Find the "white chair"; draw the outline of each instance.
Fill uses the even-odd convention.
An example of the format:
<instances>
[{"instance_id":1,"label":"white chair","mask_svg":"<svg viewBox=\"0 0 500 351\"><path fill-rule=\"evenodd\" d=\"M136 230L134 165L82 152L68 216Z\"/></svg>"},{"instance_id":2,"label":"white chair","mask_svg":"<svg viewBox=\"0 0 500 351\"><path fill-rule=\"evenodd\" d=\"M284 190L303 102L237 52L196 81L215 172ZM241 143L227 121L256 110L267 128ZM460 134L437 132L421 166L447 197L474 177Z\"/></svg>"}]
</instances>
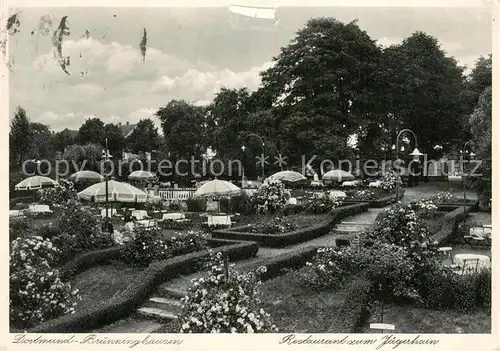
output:
<instances>
[{"instance_id":1,"label":"white chair","mask_svg":"<svg viewBox=\"0 0 500 351\"><path fill-rule=\"evenodd\" d=\"M113 216L117 214L117 210L115 209L108 209L108 216ZM106 217L106 209L101 209L101 217L104 218Z\"/></svg>"},{"instance_id":2,"label":"white chair","mask_svg":"<svg viewBox=\"0 0 500 351\"><path fill-rule=\"evenodd\" d=\"M381 181L377 180L378 181L370 182L368 186L371 187L377 187L377 188L381 186L382 185Z\"/></svg>"},{"instance_id":3,"label":"white chair","mask_svg":"<svg viewBox=\"0 0 500 351\"><path fill-rule=\"evenodd\" d=\"M232 224L231 219L229 216L208 216L207 219L207 223L209 227L215 227L220 226L227 227L231 227Z\"/></svg>"},{"instance_id":4,"label":"white chair","mask_svg":"<svg viewBox=\"0 0 500 351\"><path fill-rule=\"evenodd\" d=\"M329 195L330 195L331 198L344 198L346 197L346 193L342 191L340 191L332 190Z\"/></svg>"},{"instance_id":5,"label":"white chair","mask_svg":"<svg viewBox=\"0 0 500 351\"><path fill-rule=\"evenodd\" d=\"M166 213L162 215L162 220L181 220L185 219L185 215L182 213Z\"/></svg>"}]
</instances>

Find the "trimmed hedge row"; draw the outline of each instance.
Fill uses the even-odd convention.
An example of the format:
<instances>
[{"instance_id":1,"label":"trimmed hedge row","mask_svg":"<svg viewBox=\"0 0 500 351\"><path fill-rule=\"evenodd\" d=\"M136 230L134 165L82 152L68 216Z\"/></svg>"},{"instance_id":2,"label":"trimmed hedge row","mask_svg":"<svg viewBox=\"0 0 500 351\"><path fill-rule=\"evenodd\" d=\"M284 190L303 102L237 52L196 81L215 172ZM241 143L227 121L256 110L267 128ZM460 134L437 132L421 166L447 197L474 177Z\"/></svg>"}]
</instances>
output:
<instances>
[{"instance_id":1,"label":"trimmed hedge row","mask_svg":"<svg viewBox=\"0 0 500 351\"><path fill-rule=\"evenodd\" d=\"M349 204L364 203L368 203L370 208L379 208L384 207L389 204L395 202L396 197L394 193L391 195L372 200L355 200L349 199L343 200L343 202ZM400 194L399 197L399 201L403 198L405 190L402 189Z\"/></svg>"},{"instance_id":2,"label":"trimmed hedge row","mask_svg":"<svg viewBox=\"0 0 500 351\"><path fill-rule=\"evenodd\" d=\"M30 333L86 332L90 330L99 328L123 318L134 312L154 291L159 285L181 274L188 274L199 270L204 259L208 258L210 254L209 249L175 257L164 261L154 262L144 270L139 279L132 282L125 291L110 300L101 302L91 308L48 321L28 331ZM217 250L228 256L232 260L249 258L255 256L258 250L258 244L245 242L234 243L234 240L231 245L220 246ZM221 244L220 240L213 242Z\"/></svg>"},{"instance_id":3,"label":"trimmed hedge row","mask_svg":"<svg viewBox=\"0 0 500 351\"><path fill-rule=\"evenodd\" d=\"M261 266L266 266L266 272L260 275L260 279L264 281L274 278L282 274L287 269L298 269L302 267L315 256L319 247L317 246L308 246L277 255L279 256L265 258L245 267L244 270L247 271L254 270Z\"/></svg>"},{"instance_id":4,"label":"trimmed hedge row","mask_svg":"<svg viewBox=\"0 0 500 351\"><path fill-rule=\"evenodd\" d=\"M323 235L330 231L336 224L340 222L343 218L351 216L368 210L370 204L364 203L359 203L351 205L340 207L334 210L329 218L322 221L316 225L309 227L282 234L275 235L243 232L235 231L239 229L244 230L246 226L235 227L229 230L215 230L212 234L212 238L219 238L237 240L258 242L261 246L272 247L282 247L306 241Z\"/></svg>"},{"instance_id":5,"label":"trimmed hedge row","mask_svg":"<svg viewBox=\"0 0 500 351\"><path fill-rule=\"evenodd\" d=\"M462 206L448 213L444 217L444 222L443 226L440 231L436 232L432 237L440 245L444 244L449 241L450 238L456 233L458 224L465 219L466 216L471 212L472 208L470 207L466 207L464 215L464 207Z\"/></svg>"},{"instance_id":6,"label":"trimmed hedge row","mask_svg":"<svg viewBox=\"0 0 500 351\"><path fill-rule=\"evenodd\" d=\"M121 260L120 250L119 246L109 248L90 251L80 255L68 262L60 268L61 279L66 280L94 266L107 264L114 260ZM234 244L236 241L209 238L207 241L208 245L213 248L221 246Z\"/></svg>"},{"instance_id":7,"label":"trimmed hedge row","mask_svg":"<svg viewBox=\"0 0 500 351\"><path fill-rule=\"evenodd\" d=\"M345 288L343 293L344 297L343 303L340 308L334 312L332 325L330 329L332 333L353 333L360 332L362 328L367 322L369 320L370 314L367 307L370 299L371 282L363 276L354 277L354 278Z\"/></svg>"}]
</instances>

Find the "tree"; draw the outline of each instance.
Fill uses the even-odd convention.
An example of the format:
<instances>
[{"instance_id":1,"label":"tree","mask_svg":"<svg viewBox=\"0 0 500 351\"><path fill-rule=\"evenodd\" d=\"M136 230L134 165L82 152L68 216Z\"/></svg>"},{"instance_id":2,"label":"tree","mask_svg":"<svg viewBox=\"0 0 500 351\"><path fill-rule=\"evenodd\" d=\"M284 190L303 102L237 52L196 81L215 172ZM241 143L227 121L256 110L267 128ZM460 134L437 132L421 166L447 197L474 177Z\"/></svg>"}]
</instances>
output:
<instances>
[{"instance_id":1,"label":"tree","mask_svg":"<svg viewBox=\"0 0 500 351\"><path fill-rule=\"evenodd\" d=\"M161 139L155 126L153 121L150 119L144 119L139 121L135 128L127 139L126 141L129 149L135 153L144 152L149 152L160 149L161 143Z\"/></svg>"},{"instance_id":2,"label":"tree","mask_svg":"<svg viewBox=\"0 0 500 351\"><path fill-rule=\"evenodd\" d=\"M94 143L102 143L104 134L104 124L99 118L93 117L95 118L88 118L82 125L79 130L77 138L77 142L81 144Z\"/></svg>"},{"instance_id":3,"label":"tree","mask_svg":"<svg viewBox=\"0 0 500 351\"><path fill-rule=\"evenodd\" d=\"M68 147L63 156L63 158L69 161L71 165L76 165L78 169L72 169L71 172L75 172L81 170L90 170L94 171L99 172L101 171L102 149L101 145L97 144L89 144L81 145L75 144L69 147Z\"/></svg>"},{"instance_id":4,"label":"tree","mask_svg":"<svg viewBox=\"0 0 500 351\"><path fill-rule=\"evenodd\" d=\"M18 107L13 120L10 125L9 141L10 155L11 163L21 166L23 161L25 160L32 146L33 140L33 132L30 126L30 123L25 111L22 107Z\"/></svg>"},{"instance_id":5,"label":"tree","mask_svg":"<svg viewBox=\"0 0 500 351\"><path fill-rule=\"evenodd\" d=\"M492 86L492 56L491 54L486 58L482 56L476 60L475 66L468 78L467 84L468 88L474 108L477 105L479 97L487 88Z\"/></svg>"},{"instance_id":6,"label":"tree","mask_svg":"<svg viewBox=\"0 0 500 351\"><path fill-rule=\"evenodd\" d=\"M193 155L199 156L206 141L205 129L207 120L204 107L196 106L189 103L183 100L172 100L166 106L159 109L155 114L161 121L166 146L171 155L177 158L188 158Z\"/></svg>"},{"instance_id":7,"label":"tree","mask_svg":"<svg viewBox=\"0 0 500 351\"><path fill-rule=\"evenodd\" d=\"M72 145L75 141L70 131L67 128L57 133L53 136L53 146L56 152L57 151L63 152L68 146Z\"/></svg>"},{"instance_id":8,"label":"tree","mask_svg":"<svg viewBox=\"0 0 500 351\"><path fill-rule=\"evenodd\" d=\"M331 18L317 18L309 21L304 29L300 30L290 44L281 49L281 53L275 59L275 65L262 73L262 87L258 101L266 108L272 108L279 123L280 135L274 136L281 139L282 148L290 155L290 160L298 163L303 155L317 155L321 158L345 158L351 154L347 141L348 136L358 130L361 121L371 118L375 93L378 87L376 72L380 64L381 51L367 33L361 30L355 21L345 24Z\"/></svg>"},{"instance_id":9,"label":"tree","mask_svg":"<svg viewBox=\"0 0 500 351\"><path fill-rule=\"evenodd\" d=\"M470 126L476 153L482 161L482 176L479 180L477 188L480 198L484 202L489 202L492 197L492 170L491 166L492 154L492 146L491 142L492 132L492 90L491 86L486 88L480 96L476 107L469 120Z\"/></svg>"},{"instance_id":10,"label":"tree","mask_svg":"<svg viewBox=\"0 0 500 351\"><path fill-rule=\"evenodd\" d=\"M216 95L213 101L207 108L207 114L210 118L207 122L209 127L210 141L211 146L216 149L219 155L228 158L234 158L240 151L241 143L240 139L241 133L247 130L247 124L249 112L248 109L248 104L250 96L247 88L233 89L222 88Z\"/></svg>"},{"instance_id":11,"label":"tree","mask_svg":"<svg viewBox=\"0 0 500 351\"><path fill-rule=\"evenodd\" d=\"M441 48L436 38L421 32L417 32L405 39L402 44L389 47L384 52L384 61L383 89L380 97L387 107L386 115L394 118L385 128L391 131L393 145L397 131L403 128L409 128L416 132L418 139L418 145L420 150L429 154L431 158L440 155L433 147L439 145L443 146L442 152L447 152L456 145L461 145L466 137L467 121L467 107L464 101L464 93L465 81L463 73L463 67L459 67L454 57L448 57Z\"/></svg>"},{"instance_id":12,"label":"tree","mask_svg":"<svg viewBox=\"0 0 500 351\"><path fill-rule=\"evenodd\" d=\"M33 135L32 149L29 156L38 159L45 159L54 157L53 136L48 126L40 123L35 122L30 124Z\"/></svg>"},{"instance_id":13,"label":"tree","mask_svg":"<svg viewBox=\"0 0 500 351\"><path fill-rule=\"evenodd\" d=\"M116 157L120 158L123 150L125 146L125 139L120 129L117 125L109 123L104 126L103 139L105 140L101 140L101 145L105 146L106 144L105 139L108 138L108 147L110 154Z\"/></svg>"}]
</instances>

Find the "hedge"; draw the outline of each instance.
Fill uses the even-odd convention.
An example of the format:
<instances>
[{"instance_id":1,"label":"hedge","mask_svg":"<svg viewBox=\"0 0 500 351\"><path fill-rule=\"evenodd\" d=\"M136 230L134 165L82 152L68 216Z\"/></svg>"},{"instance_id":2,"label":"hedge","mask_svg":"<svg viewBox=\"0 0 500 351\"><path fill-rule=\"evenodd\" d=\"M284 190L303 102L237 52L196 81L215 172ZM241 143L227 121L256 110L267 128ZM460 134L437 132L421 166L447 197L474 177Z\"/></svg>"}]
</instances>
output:
<instances>
[{"instance_id":1,"label":"hedge","mask_svg":"<svg viewBox=\"0 0 500 351\"><path fill-rule=\"evenodd\" d=\"M237 231L247 228L246 226L241 226L226 230L215 230L212 234L212 238L219 238L237 240L258 242L261 246L270 247L282 247L306 241L323 235L327 233L338 223L344 218L369 210L369 204L365 203L356 204L340 207L334 210L328 218L313 226L299 229L291 232L276 235L242 232Z\"/></svg>"},{"instance_id":2,"label":"hedge","mask_svg":"<svg viewBox=\"0 0 500 351\"><path fill-rule=\"evenodd\" d=\"M94 266L107 264L114 260L121 260L120 250L121 246L116 246L114 247L90 251L80 255L63 265L60 270L61 279L66 280ZM209 238L207 242L211 248L234 244L236 241Z\"/></svg>"},{"instance_id":3,"label":"hedge","mask_svg":"<svg viewBox=\"0 0 500 351\"><path fill-rule=\"evenodd\" d=\"M330 330L333 333L353 333L360 332L360 329L366 324L369 319L370 315L369 311L367 307L370 299L371 282L363 276L356 276L343 290L344 298L343 303L339 309L332 312L333 321Z\"/></svg>"},{"instance_id":4,"label":"hedge","mask_svg":"<svg viewBox=\"0 0 500 351\"><path fill-rule=\"evenodd\" d=\"M446 214L444 220L444 224L440 231L439 231L432 236L433 240L438 242L439 245L445 244L447 242L452 238L454 234L456 234L458 224L465 219L469 212L471 212L471 207L466 207L464 216L464 207L462 206Z\"/></svg>"},{"instance_id":5,"label":"hedge","mask_svg":"<svg viewBox=\"0 0 500 351\"><path fill-rule=\"evenodd\" d=\"M270 279L274 278L282 274L285 269L298 269L302 267L315 256L319 247L315 246L309 246L283 253L273 257L267 257L244 268L245 271L254 270L261 266L266 266L266 272L260 275L260 279L264 281Z\"/></svg>"},{"instance_id":6,"label":"hedge","mask_svg":"<svg viewBox=\"0 0 500 351\"><path fill-rule=\"evenodd\" d=\"M96 329L126 317L137 309L154 291L159 285L182 274L188 274L199 270L201 262L210 256L210 250L204 250L176 257L163 261L154 262L144 270L138 279L134 281L119 295L106 301L101 302L90 308L47 321L27 331L31 333L51 333L74 332L87 332L92 329ZM217 251L227 255L232 260L249 258L255 256L258 250L258 243L237 242L232 244L219 247ZM220 244L220 240L213 242Z\"/></svg>"},{"instance_id":7,"label":"hedge","mask_svg":"<svg viewBox=\"0 0 500 351\"><path fill-rule=\"evenodd\" d=\"M372 200L355 200L349 199L343 200L343 202L349 204L364 203L368 203L370 208L380 208L385 206L391 203L395 202L395 197L396 199L395 193L391 195L379 198ZM401 192L399 196L399 201L403 198L405 190L400 190Z\"/></svg>"}]
</instances>

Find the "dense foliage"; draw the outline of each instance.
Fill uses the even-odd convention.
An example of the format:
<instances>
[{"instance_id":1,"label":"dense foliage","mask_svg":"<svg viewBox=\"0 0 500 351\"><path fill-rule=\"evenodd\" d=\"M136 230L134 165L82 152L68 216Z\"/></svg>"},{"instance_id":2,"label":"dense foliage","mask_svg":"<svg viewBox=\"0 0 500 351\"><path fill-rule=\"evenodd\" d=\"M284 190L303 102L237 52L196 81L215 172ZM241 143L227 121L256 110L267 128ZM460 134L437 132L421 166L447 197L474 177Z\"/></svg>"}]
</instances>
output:
<instances>
[{"instance_id":1,"label":"dense foliage","mask_svg":"<svg viewBox=\"0 0 500 351\"><path fill-rule=\"evenodd\" d=\"M283 234L294 230L298 228L298 227L295 223L291 221L286 217L273 217L267 220L259 221L256 223L251 225L249 231L253 233L266 234Z\"/></svg>"},{"instance_id":2,"label":"dense foliage","mask_svg":"<svg viewBox=\"0 0 500 351\"><path fill-rule=\"evenodd\" d=\"M272 323L269 315L260 306L257 287L259 283L257 272L241 273L233 269L233 265L227 266L227 276L222 255L219 251L207 266L211 268L206 276L193 280L186 297L182 298L182 311L180 315L181 327L180 333L256 333L274 332L278 329ZM265 272L265 266L259 269Z\"/></svg>"},{"instance_id":3,"label":"dense foliage","mask_svg":"<svg viewBox=\"0 0 500 351\"><path fill-rule=\"evenodd\" d=\"M255 204L257 213L268 214L273 213L280 209L284 208L288 203L290 196L289 191L285 189L285 187L281 180L272 178L267 178L254 196L255 196Z\"/></svg>"}]
</instances>

